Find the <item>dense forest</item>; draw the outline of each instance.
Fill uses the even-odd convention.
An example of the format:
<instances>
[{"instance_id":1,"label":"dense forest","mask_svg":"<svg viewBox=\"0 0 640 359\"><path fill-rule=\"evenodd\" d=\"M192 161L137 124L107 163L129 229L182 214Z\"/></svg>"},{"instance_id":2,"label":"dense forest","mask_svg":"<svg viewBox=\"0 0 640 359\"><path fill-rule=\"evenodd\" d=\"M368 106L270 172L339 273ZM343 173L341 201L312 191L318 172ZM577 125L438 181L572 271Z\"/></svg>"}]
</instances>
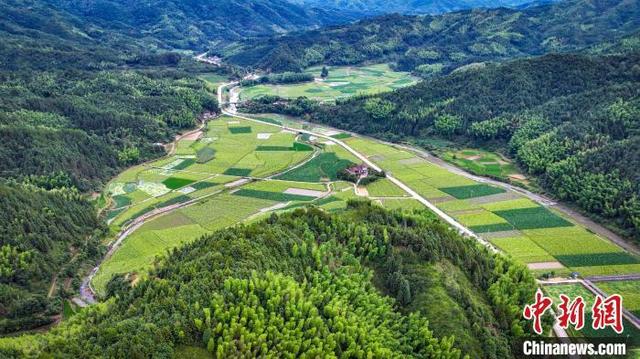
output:
<instances>
[{"instance_id":1,"label":"dense forest","mask_svg":"<svg viewBox=\"0 0 640 359\"><path fill-rule=\"evenodd\" d=\"M158 261L150 276L130 289L126 277L115 277L109 284L110 301L88 308L44 335L0 340L0 352L5 355L24 355L134 357L168 357L182 346L202 347L220 357L246 356L256 357L273 355L312 356L323 354L364 357L459 357L461 353L474 357L503 358L512 356L510 343L529 332L520 316L522 304L531 299L535 285L534 278L524 267L479 245L474 240L461 238L427 212L406 213L390 212L368 202L351 202L347 211L332 215L317 209L299 209L289 214L275 215L258 223L221 230L178 249ZM434 312L432 298L440 299L438 306L447 307L447 320L429 320L443 315Z\"/></svg>"},{"instance_id":2,"label":"dense forest","mask_svg":"<svg viewBox=\"0 0 640 359\"><path fill-rule=\"evenodd\" d=\"M152 42L130 38L127 33L109 32L40 1L8 1L0 4L0 134L0 284L0 333L34 328L52 322L62 309L61 299L76 291L85 265L95 263L101 252L101 227L94 204L88 200L86 192L102 190L103 183L127 166L163 155L165 151L159 143L169 143L178 131L195 126L201 113L218 110L215 94L194 75L203 68L181 55L169 52L151 52Z\"/></svg>"},{"instance_id":3,"label":"dense forest","mask_svg":"<svg viewBox=\"0 0 640 359\"><path fill-rule=\"evenodd\" d=\"M86 260L95 259L101 254L98 219L92 204L76 191L69 188L45 189L40 178L31 178L28 184L20 184L13 182L0 182L0 274L0 334L36 327L51 323L62 308L61 298L69 296L73 292L73 288L64 286L63 279L74 278L78 269ZM59 179L54 183L49 181L48 186L64 184L64 179Z\"/></svg>"},{"instance_id":4,"label":"dense forest","mask_svg":"<svg viewBox=\"0 0 640 359\"><path fill-rule=\"evenodd\" d=\"M442 0L415 0L411 1L401 0L298 0L289 0L292 2L317 7L333 9L345 9L354 10L366 13L380 14L389 13L416 14L437 14L465 9L476 8L515 7L525 5L534 1L528 0L462 0L458 1Z\"/></svg>"},{"instance_id":5,"label":"dense forest","mask_svg":"<svg viewBox=\"0 0 640 359\"><path fill-rule=\"evenodd\" d=\"M637 38L632 36L620 42L628 46L610 45L609 50L620 53L611 55L577 54L551 55L468 69L420 83L416 86L377 96L367 96L341 101L334 105L321 105L302 97L287 103L275 98L263 98L247 104L243 110L264 112L273 111L306 116L309 120L379 137L393 141L409 140L423 145L429 137L443 137L459 143L471 143L475 145L496 144L512 155L525 170L539 178L542 185L558 198L574 202L588 212L612 222L629 237L640 239L640 144L640 53Z\"/></svg>"},{"instance_id":6,"label":"dense forest","mask_svg":"<svg viewBox=\"0 0 640 359\"><path fill-rule=\"evenodd\" d=\"M637 0L626 1L620 0L570 0L557 3L516 10L502 8L490 10L477 9L446 14L438 16L412 16L390 15L364 20L347 25L291 34L273 38L247 40L227 51L226 60L236 64L275 71L298 71L311 65L320 64L334 65L355 64L369 61L394 63L397 69L411 71L426 77L448 73L461 66L480 62L501 60L561 51L571 51L603 41L618 38L637 30L640 25L640 6Z\"/></svg>"}]
</instances>

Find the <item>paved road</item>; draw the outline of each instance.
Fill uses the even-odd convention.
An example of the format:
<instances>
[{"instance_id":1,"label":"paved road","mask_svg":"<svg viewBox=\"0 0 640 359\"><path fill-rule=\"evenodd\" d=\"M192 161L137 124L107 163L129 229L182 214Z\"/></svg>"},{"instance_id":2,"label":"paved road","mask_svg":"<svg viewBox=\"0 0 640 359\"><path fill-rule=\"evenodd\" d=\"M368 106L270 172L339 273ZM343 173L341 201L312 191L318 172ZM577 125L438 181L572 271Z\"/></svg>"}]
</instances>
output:
<instances>
[{"instance_id":1,"label":"paved road","mask_svg":"<svg viewBox=\"0 0 640 359\"><path fill-rule=\"evenodd\" d=\"M486 240L478 236L473 232L450 216L405 184L391 175L387 175L388 179L406 192L413 198L420 202L453 227L461 234L473 238L493 251L497 253L497 249ZM239 114L235 105L239 93L232 88L230 91L230 104L228 108L223 104L222 94L225 87L234 86L238 83L236 82L229 83L220 85L218 89L218 100L223 114L234 117L263 124L267 124L285 129L290 129L283 125L269 123L248 117L243 114ZM345 149L371 168L377 171L382 171L381 168L370 160L364 155L355 150L342 141L326 135L303 129L292 129L298 132L307 134L336 143Z\"/></svg>"},{"instance_id":2,"label":"paved road","mask_svg":"<svg viewBox=\"0 0 640 359\"><path fill-rule=\"evenodd\" d=\"M475 181L501 187L521 194L543 205L554 208L564 213L583 226L603 237L608 239L629 252L640 255L640 248L634 244L630 243L620 236L576 211L561 203L555 201L547 196L532 192L517 186L511 184L488 178L477 176L463 170L423 150L406 145L395 144L386 142L386 144L413 152L430 162L444 168L453 173L466 177Z\"/></svg>"}]
</instances>

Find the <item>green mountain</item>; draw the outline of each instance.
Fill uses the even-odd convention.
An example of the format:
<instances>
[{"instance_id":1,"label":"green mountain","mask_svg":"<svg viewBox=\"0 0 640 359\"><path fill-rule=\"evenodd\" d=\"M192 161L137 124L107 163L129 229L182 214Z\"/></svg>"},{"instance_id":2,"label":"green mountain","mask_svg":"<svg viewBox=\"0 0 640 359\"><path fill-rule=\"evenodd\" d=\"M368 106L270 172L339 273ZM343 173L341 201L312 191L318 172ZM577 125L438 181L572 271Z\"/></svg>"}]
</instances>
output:
<instances>
[{"instance_id":1,"label":"green mountain","mask_svg":"<svg viewBox=\"0 0 640 359\"><path fill-rule=\"evenodd\" d=\"M81 2L68 0L41 0L56 8L62 9L78 17L84 22L91 22L109 32L119 32L138 39L152 39L168 47L187 49L200 49L207 46L216 46L223 43L242 39L249 36L270 35L291 31L345 23L355 19L361 15L348 11L341 11L330 9L325 10L294 5L283 0L252 0L248 1L232 0L194 0L190 1L170 0L137 1L115 0L90 0Z\"/></svg>"},{"instance_id":2,"label":"green mountain","mask_svg":"<svg viewBox=\"0 0 640 359\"><path fill-rule=\"evenodd\" d=\"M43 335L0 339L0 354L8 357L26 355L50 357L186 357L193 352L221 357L311 356L436 357L459 358L461 350L473 357L510 358L514 338L525 334L525 323L521 317L521 307L533 294L535 280L526 268L488 250L473 240L461 238L426 212L411 214L388 211L367 202L353 202L345 213L330 214L318 209L299 210L253 224L221 230L175 250L161 260L151 274L131 288L126 277L117 277L109 283L111 298L103 304L87 308ZM432 326L430 318L443 313L419 309L434 305L434 297L449 319L444 329L439 322Z\"/></svg>"},{"instance_id":3,"label":"green mountain","mask_svg":"<svg viewBox=\"0 0 640 359\"><path fill-rule=\"evenodd\" d=\"M333 0L329 1L311 0L289 0L293 3L322 8L354 10L361 12L379 14L390 13L413 14L437 14L467 9L478 8L515 7L528 3L528 0L503 0L499 1L479 0L415 0L411 1L401 0L393 0L389 1L379 0Z\"/></svg>"},{"instance_id":4,"label":"green mountain","mask_svg":"<svg viewBox=\"0 0 640 359\"><path fill-rule=\"evenodd\" d=\"M134 39L125 32L110 31L44 2L13 0L0 2L0 163L0 298L0 335L52 323L62 308L62 299L77 291L81 269L94 262L101 251L101 233L95 206L82 193L101 190L105 182L126 167L165 154L164 148L153 144L169 142L179 130L195 126L199 114L218 109L214 93L193 75L202 68L178 54L151 51L162 44L152 39Z\"/></svg>"},{"instance_id":5,"label":"green mountain","mask_svg":"<svg viewBox=\"0 0 640 359\"><path fill-rule=\"evenodd\" d=\"M494 61L554 52L574 50L627 35L640 27L640 8L638 0L599 0L595 1L579 0L570 0L559 3L528 8L521 10L500 9L486 10L471 10L435 16L408 16L392 15L359 21L353 24L287 35L269 39L247 40L240 46L228 50L226 57L232 63L275 71L296 70L320 63L338 65L368 62L393 62L399 70L409 70L425 76L447 73L461 66L477 62Z\"/></svg>"},{"instance_id":6,"label":"green mountain","mask_svg":"<svg viewBox=\"0 0 640 359\"><path fill-rule=\"evenodd\" d=\"M462 145L483 146L496 146L511 154L528 173L537 176L541 184L559 199L572 202L594 216L604 218L603 222L614 224L628 237L640 239L640 180L640 122L640 42L637 35L626 38L615 44L601 45L589 51L597 53L607 49L616 54L557 54L496 64L466 67L449 75L426 80L417 85L378 96L361 97L342 101L335 105L319 105L302 98L285 107L255 103L256 110L278 111L298 115L306 115L309 120L372 135L394 141L410 140L428 146L428 138L443 137ZM249 103L245 110L251 111L255 104Z\"/></svg>"}]
</instances>

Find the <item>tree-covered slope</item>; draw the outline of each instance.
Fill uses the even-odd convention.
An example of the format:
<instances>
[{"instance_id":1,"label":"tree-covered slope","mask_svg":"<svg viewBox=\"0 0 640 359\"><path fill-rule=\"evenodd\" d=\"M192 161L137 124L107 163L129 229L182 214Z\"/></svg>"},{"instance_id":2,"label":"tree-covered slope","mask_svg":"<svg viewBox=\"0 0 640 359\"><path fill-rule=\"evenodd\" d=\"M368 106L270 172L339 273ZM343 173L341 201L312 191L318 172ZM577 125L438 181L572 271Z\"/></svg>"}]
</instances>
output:
<instances>
[{"instance_id":1,"label":"tree-covered slope","mask_svg":"<svg viewBox=\"0 0 640 359\"><path fill-rule=\"evenodd\" d=\"M101 238L87 238L99 227L94 206L79 193L100 190L105 181L127 166L165 154L164 148L154 143L169 143L178 131L195 126L198 116L204 112L217 110L216 95L194 76L199 66L177 54L153 51L156 41L130 37L128 33L109 31L41 1L12 0L0 2L0 152L1 210L0 219L0 244L4 268L19 266L10 272L3 270L0 306L0 329L2 333L31 328L51 322L62 309L60 298L68 296L77 289L83 266L95 262ZM4 179L10 179L13 184L5 186Z\"/></svg>"},{"instance_id":2,"label":"tree-covered slope","mask_svg":"<svg viewBox=\"0 0 640 359\"><path fill-rule=\"evenodd\" d=\"M568 54L518 60L502 64L474 67L445 76L425 81L415 86L379 96L364 97L343 101L336 105L319 105L300 99L287 106L275 107L263 104L248 104L247 109L283 111L298 115L307 113L309 120L397 141L410 138L420 143L422 139L434 136L446 137L460 143L470 142L476 145L491 142L504 148L531 174L538 176L542 185L560 199L572 201L588 212L601 217L623 229L628 236L638 239L640 235L640 155L640 52L631 50L636 42L632 37L623 40L624 45L609 45L621 54L611 55Z\"/></svg>"},{"instance_id":3,"label":"tree-covered slope","mask_svg":"<svg viewBox=\"0 0 640 359\"><path fill-rule=\"evenodd\" d=\"M251 356L311 356L320 355L394 357L459 357L461 348L473 357L510 357L513 338L527 331L520 317L521 306L531 299L535 285L533 277L525 268L489 251L470 239L463 239L427 214L400 214L366 203L353 202L346 212L331 214L315 209L301 210L270 218L259 223L222 230L178 249L157 263L150 276L129 289L126 278L117 277L109 283L112 299L103 304L86 309L71 320L43 335L0 340L0 352L6 355L19 355L27 352L55 356L169 357L180 346L194 346L204 348L220 357ZM469 338L445 338L449 333L430 326L431 307L442 305L425 300L430 290L438 290L449 304L461 308L479 321L458 327L458 332L477 339L478 345L465 346ZM428 280L417 272L420 268L429 271L438 266L445 266L460 273L460 289L443 283L435 275Z\"/></svg>"},{"instance_id":4,"label":"tree-covered slope","mask_svg":"<svg viewBox=\"0 0 640 359\"><path fill-rule=\"evenodd\" d=\"M214 46L218 44L242 39L248 36L271 35L293 30L307 29L327 25L342 24L356 19L359 15L351 11L325 10L295 5L283 0L201 0L187 1L165 0L142 1L108 0L93 0L80 2L67 0L41 0L55 7L66 10L85 22L90 22L102 27L104 31L124 33L134 38L145 38L152 39L165 46L188 49L200 49L207 45Z\"/></svg>"},{"instance_id":5,"label":"tree-covered slope","mask_svg":"<svg viewBox=\"0 0 640 359\"><path fill-rule=\"evenodd\" d=\"M640 26L640 7L638 0L570 0L558 3L517 10L501 9L464 11L435 16L408 16L392 15L364 20L348 25L299 33L268 39L248 40L227 54L227 60L241 65L257 67L274 71L295 70L319 63L332 64L353 64L369 61L387 61L395 63L400 70L411 70L426 76L442 73L447 73L460 66L476 62L502 60L517 57L538 55L549 52L568 51L621 37L637 30Z\"/></svg>"},{"instance_id":6,"label":"tree-covered slope","mask_svg":"<svg viewBox=\"0 0 640 359\"><path fill-rule=\"evenodd\" d=\"M412 1L400 0L332 0L328 1L314 0L289 0L294 3L323 8L353 10L366 13L382 14L387 13L416 14L436 14L466 9L479 8L515 7L531 2L528 0L502 0L498 1L480 0L416 0Z\"/></svg>"},{"instance_id":7,"label":"tree-covered slope","mask_svg":"<svg viewBox=\"0 0 640 359\"><path fill-rule=\"evenodd\" d=\"M0 335L23 329L28 329L50 323L59 312L62 306L61 298L70 294L63 289L63 279L72 278L84 261L97 258L101 251L99 237L93 234L99 224L93 206L76 191L66 189L46 190L30 185L3 182L0 185L0 263Z\"/></svg>"}]
</instances>

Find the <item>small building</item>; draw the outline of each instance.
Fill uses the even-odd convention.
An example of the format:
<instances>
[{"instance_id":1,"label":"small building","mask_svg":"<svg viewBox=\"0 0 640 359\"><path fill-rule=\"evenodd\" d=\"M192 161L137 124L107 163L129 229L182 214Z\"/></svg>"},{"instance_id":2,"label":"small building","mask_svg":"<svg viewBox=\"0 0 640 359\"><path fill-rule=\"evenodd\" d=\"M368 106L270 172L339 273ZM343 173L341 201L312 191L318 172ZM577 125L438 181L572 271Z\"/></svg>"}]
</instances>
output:
<instances>
[{"instance_id":1,"label":"small building","mask_svg":"<svg viewBox=\"0 0 640 359\"><path fill-rule=\"evenodd\" d=\"M369 173L369 167L365 164L358 164L360 165L353 166L346 169L346 172L352 175L362 178L367 177Z\"/></svg>"}]
</instances>

